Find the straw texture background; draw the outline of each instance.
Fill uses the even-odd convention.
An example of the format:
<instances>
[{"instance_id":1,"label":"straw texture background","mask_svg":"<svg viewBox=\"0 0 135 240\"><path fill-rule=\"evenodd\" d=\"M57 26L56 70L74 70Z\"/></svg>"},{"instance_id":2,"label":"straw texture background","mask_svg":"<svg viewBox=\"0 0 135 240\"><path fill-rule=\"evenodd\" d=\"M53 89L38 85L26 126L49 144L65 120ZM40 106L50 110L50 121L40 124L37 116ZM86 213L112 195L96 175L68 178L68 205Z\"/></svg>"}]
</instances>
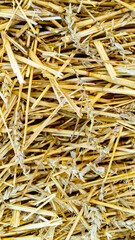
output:
<instances>
[{"instance_id":1,"label":"straw texture background","mask_svg":"<svg viewBox=\"0 0 135 240\"><path fill-rule=\"evenodd\" d=\"M129 240L135 238L135 118L135 5L134 0L100 0L96 1L88 0L0 0L0 240L114 240L118 239Z\"/></svg>"}]
</instances>

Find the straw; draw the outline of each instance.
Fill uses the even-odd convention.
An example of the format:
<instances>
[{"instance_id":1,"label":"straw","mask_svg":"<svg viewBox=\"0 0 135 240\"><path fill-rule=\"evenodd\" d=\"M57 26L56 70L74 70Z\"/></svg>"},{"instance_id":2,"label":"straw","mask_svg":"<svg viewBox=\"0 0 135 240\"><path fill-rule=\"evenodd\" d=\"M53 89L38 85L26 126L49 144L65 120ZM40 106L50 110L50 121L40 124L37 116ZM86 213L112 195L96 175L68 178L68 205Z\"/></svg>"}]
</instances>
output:
<instances>
[{"instance_id":1,"label":"straw","mask_svg":"<svg viewBox=\"0 0 135 240\"><path fill-rule=\"evenodd\" d=\"M135 51L135 4L133 0L97 1L93 0L26 0L22 1L14 0L0 0L0 140L0 240L106 240L135 239L135 206L134 202L135 194L135 73L134 55Z\"/></svg>"}]
</instances>

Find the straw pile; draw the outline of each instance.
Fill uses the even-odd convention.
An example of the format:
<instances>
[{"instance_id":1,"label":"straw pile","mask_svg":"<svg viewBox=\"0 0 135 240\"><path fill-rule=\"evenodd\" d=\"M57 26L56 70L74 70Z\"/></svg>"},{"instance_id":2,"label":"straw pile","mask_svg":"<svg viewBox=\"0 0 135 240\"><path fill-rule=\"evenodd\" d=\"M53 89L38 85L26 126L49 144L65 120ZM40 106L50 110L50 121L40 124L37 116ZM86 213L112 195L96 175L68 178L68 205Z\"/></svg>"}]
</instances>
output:
<instances>
[{"instance_id":1,"label":"straw pile","mask_svg":"<svg viewBox=\"0 0 135 240\"><path fill-rule=\"evenodd\" d=\"M133 0L103 0L94 1L90 0L0 0L0 7L0 112L0 240L64 240L131 239L135 238L135 156L135 86L134 82L135 72L135 4Z\"/></svg>"}]
</instances>

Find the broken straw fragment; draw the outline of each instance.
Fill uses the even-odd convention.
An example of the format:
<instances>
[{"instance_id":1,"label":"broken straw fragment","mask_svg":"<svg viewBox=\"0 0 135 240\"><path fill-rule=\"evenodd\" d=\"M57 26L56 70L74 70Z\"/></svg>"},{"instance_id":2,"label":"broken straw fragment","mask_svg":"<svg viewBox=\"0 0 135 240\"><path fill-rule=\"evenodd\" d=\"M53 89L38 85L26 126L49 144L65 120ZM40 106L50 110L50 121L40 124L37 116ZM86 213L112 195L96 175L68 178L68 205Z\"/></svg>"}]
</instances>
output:
<instances>
[{"instance_id":1,"label":"broken straw fragment","mask_svg":"<svg viewBox=\"0 0 135 240\"><path fill-rule=\"evenodd\" d=\"M107 61L109 61L109 59L106 53L102 43L100 40L95 40L94 42L98 52L102 60ZM114 69L112 65L109 63L105 62L104 64L109 74L112 79L116 78L116 74Z\"/></svg>"},{"instance_id":2,"label":"broken straw fragment","mask_svg":"<svg viewBox=\"0 0 135 240\"><path fill-rule=\"evenodd\" d=\"M11 68L12 66L13 71L17 76L18 80L20 84L23 84L24 82L23 78L18 65L13 53L11 46L9 42L5 36L3 36L5 39L4 38L5 42L5 46L9 60L11 64Z\"/></svg>"}]
</instances>

